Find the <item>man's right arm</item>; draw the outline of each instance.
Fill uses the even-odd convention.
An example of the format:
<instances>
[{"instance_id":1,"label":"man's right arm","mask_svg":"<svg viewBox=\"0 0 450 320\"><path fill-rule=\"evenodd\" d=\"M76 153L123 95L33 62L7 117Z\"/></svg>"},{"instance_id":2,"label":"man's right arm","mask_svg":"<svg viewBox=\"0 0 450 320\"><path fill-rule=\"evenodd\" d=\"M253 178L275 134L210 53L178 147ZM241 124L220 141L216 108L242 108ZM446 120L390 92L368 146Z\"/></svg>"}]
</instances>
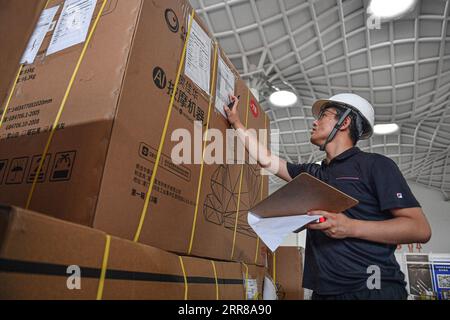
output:
<instances>
[{"instance_id":1,"label":"man's right arm","mask_svg":"<svg viewBox=\"0 0 450 320\"><path fill-rule=\"evenodd\" d=\"M257 137L249 133L239 118L238 109L237 109L239 101L236 97L232 96L231 98L234 103L234 107L230 110L227 106L223 107L228 117L228 120L235 130L237 131L240 142L244 144L246 149L249 153L250 157L256 160L260 166L271 173L288 182L292 180L287 168L287 163L285 160L273 155L267 147L258 141Z\"/></svg>"}]
</instances>

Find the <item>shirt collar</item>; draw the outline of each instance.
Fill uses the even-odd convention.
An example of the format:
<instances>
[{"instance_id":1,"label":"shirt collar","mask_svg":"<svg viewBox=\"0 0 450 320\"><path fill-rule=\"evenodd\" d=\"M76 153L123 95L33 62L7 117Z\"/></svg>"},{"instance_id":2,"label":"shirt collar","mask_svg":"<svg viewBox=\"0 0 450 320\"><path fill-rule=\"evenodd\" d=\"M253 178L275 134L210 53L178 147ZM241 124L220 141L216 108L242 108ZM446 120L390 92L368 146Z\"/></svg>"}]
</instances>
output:
<instances>
[{"instance_id":1,"label":"shirt collar","mask_svg":"<svg viewBox=\"0 0 450 320\"><path fill-rule=\"evenodd\" d=\"M353 147L349 149L340 154L334 158L332 159L330 163L332 163L336 161L342 161L347 159L362 151L357 147ZM323 160L322 164L327 164L326 158L325 160Z\"/></svg>"}]
</instances>

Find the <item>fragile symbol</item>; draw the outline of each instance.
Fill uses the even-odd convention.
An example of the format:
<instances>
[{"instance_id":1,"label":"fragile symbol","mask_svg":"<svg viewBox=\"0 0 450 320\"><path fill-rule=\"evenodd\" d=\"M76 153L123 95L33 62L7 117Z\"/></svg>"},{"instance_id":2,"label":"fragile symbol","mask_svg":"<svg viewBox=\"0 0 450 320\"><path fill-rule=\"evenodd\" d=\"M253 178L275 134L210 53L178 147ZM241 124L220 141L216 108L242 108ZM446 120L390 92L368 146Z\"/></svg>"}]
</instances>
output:
<instances>
[{"instance_id":1,"label":"fragile symbol","mask_svg":"<svg viewBox=\"0 0 450 320\"><path fill-rule=\"evenodd\" d=\"M76 152L72 151L73 152L68 152L60 153L56 154L53 166L50 181L65 181L70 180L74 164Z\"/></svg>"},{"instance_id":2,"label":"fragile symbol","mask_svg":"<svg viewBox=\"0 0 450 320\"><path fill-rule=\"evenodd\" d=\"M5 174L8 161L6 160L0 160L0 185L3 181L3 179Z\"/></svg>"},{"instance_id":3,"label":"fragile symbol","mask_svg":"<svg viewBox=\"0 0 450 320\"><path fill-rule=\"evenodd\" d=\"M6 184L21 184L23 181L25 175L25 171L28 164L28 159L29 158L26 157L22 158L17 158L12 161L8 174L6 181Z\"/></svg>"},{"instance_id":4,"label":"fragile symbol","mask_svg":"<svg viewBox=\"0 0 450 320\"><path fill-rule=\"evenodd\" d=\"M36 176L37 171L38 171L42 156L40 155L37 156L33 157L31 164L30 169L27 180L27 183L33 183ZM44 162L41 169L40 170L37 182L44 182L48 169L51 155L46 155Z\"/></svg>"},{"instance_id":5,"label":"fragile symbol","mask_svg":"<svg viewBox=\"0 0 450 320\"><path fill-rule=\"evenodd\" d=\"M165 12L165 17L167 24L169 28L173 33L177 33L179 30L179 22L178 18L175 13L172 9L167 9Z\"/></svg>"},{"instance_id":6,"label":"fragile symbol","mask_svg":"<svg viewBox=\"0 0 450 320\"><path fill-rule=\"evenodd\" d=\"M160 89L165 89L167 83L167 79L164 70L159 67L155 67L153 71L153 79L156 86Z\"/></svg>"}]
</instances>

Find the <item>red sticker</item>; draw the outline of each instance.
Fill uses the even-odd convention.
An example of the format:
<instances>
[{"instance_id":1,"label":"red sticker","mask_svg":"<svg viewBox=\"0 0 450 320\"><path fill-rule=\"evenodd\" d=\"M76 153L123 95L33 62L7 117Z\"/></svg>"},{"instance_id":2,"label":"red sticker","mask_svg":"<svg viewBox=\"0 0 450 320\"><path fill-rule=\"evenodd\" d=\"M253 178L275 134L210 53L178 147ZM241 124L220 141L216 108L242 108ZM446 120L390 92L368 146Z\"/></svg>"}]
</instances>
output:
<instances>
[{"instance_id":1,"label":"red sticker","mask_svg":"<svg viewBox=\"0 0 450 320\"><path fill-rule=\"evenodd\" d=\"M250 109L252 113L255 118L258 118L259 114L259 110L255 101L253 100L251 100L250 105Z\"/></svg>"}]
</instances>

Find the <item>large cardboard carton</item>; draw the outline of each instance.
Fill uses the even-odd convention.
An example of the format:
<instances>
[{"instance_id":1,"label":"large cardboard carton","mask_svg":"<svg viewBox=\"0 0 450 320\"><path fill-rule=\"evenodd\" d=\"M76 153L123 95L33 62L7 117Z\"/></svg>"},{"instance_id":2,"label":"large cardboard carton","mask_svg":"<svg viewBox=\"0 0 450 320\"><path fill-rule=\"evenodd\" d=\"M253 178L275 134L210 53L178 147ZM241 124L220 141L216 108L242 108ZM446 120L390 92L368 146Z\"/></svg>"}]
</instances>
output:
<instances>
[{"instance_id":1,"label":"large cardboard carton","mask_svg":"<svg viewBox=\"0 0 450 320\"><path fill-rule=\"evenodd\" d=\"M304 300L304 290L302 286L303 282L303 263L304 249L295 247L279 247L275 253L269 252L268 257L268 266L269 274L277 285L277 294L279 300Z\"/></svg>"},{"instance_id":2,"label":"large cardboard carton","mask_svg":"<svg viewBox=\"0 0 450 320\"><path fill-rule=\"evenodd\" d=\"M266 270L264 267L253 265L249 265L243 264L243 268L244 274L246 293L247 291L246 300L263 300L263 291L264 281Z\"/></svg>"},{"instance_id":3,"label":"large cardboard carton","mask_svg":"<svg viewBox=\"0 0 450 320\"><path fill-rule=\"evenodd\" d=\"M79 1L85 6L87 2L96 4L91 13L85 41L65 48L64 33L57 28L60 22L70 20L70 10L66 10L67 1L51 0L46 8L59 7L55 17L56 27L45 38L34 62L24 68L25 77L15 85L11 102L6 109L4 122L0 128L0 201L38 211L66 220L100 229L110 234L182 254L259 264L264 262L262 245L246 222L248 208L267 195L267 177L262 177L260 167L246 165L213 165L177 164L172 161L172 152L181 141L171 138L177 129L183 129L194 138L205 133L207 126L223 132L230 127L224 117L215 110L216 55L222 54L211 40L198 43L202 31L210 38L203 23L196 18L191 26L189 16L192 10L188 3L180 0L156 1L135 0ZM267 118L243 82L237 78L236 91L241 97L240 117L248 119L248 126L262 129L268 123ZM209 89L202 89L209 81L193 80L184 72L187 64L196 66L196 62L210 73ZM76 7L78 0L71 0L71 5ZM192 148L204 148L201 142ZM196 129L194 121L201 123Z\"/></svg>"},{"instance_id":4,"label":"large cardboard carton","mask_svg":"<svg viewBox=\"0 0 450 320\"><path fill-rule=\"evenodd\" d=\"M25 3L18 1L4 0L0 0L0 41L3 45L0 55L0 114L9 89L19 70L19 63L22 55L25 50L28 41L34 29L43 8L47 0L41 0L29 1Z\"/></svg>"},{"instance_id":5,"label":"large cardboard carton","mask_svg":"<svg viewBox=\"0 0 450 320\"><path fill-rule=\"evenodd\" d=\"M0 206L0 280L1 286L0 299L107 299L184 299L195 300L200 299L243 300L261 295L262 281L261 273L265 268L236 263L215 261L190 257L182 257L155 248L114 237L111 237L107 247L107 235L103 232L14 207ZM246 283L252 283L246 296Z\"/></svg>"},{"instance_id":6,"label":"large cardboard carton","mask_svg":"<svg viewBox=\"0 0 450 320\"><path fill-rule=\"evenodd\" d=\"M266 198L268 194L268 176L262 176L260 168L256 165L251 165L247 155L245 164L237 165L209 165L204 167L205 182L203 182L200 203L203 203L203 218L199 219L195 231L204 239L214 239L218 233L222 233L226 260L242 260L250 263L262 265L265 261L266 247L258 238L247 222L248 211L260 201ZM251 103L257 105L256 100L242 80L238 80L235 93L241 97L240 112L242 121L247 124L247 128L256 128L265 129L269 125L266 115L260 113L255 115L251 112ZM214 256L218 244L211 241L195 241L192 252L199 252L208 256ZM220 115L213 118L212 126L216 128L223 128L223 120ZM258 104L258 112L262 112ZM227 230L226 234L221 230Z\"/></svg>"}]
</instances>

